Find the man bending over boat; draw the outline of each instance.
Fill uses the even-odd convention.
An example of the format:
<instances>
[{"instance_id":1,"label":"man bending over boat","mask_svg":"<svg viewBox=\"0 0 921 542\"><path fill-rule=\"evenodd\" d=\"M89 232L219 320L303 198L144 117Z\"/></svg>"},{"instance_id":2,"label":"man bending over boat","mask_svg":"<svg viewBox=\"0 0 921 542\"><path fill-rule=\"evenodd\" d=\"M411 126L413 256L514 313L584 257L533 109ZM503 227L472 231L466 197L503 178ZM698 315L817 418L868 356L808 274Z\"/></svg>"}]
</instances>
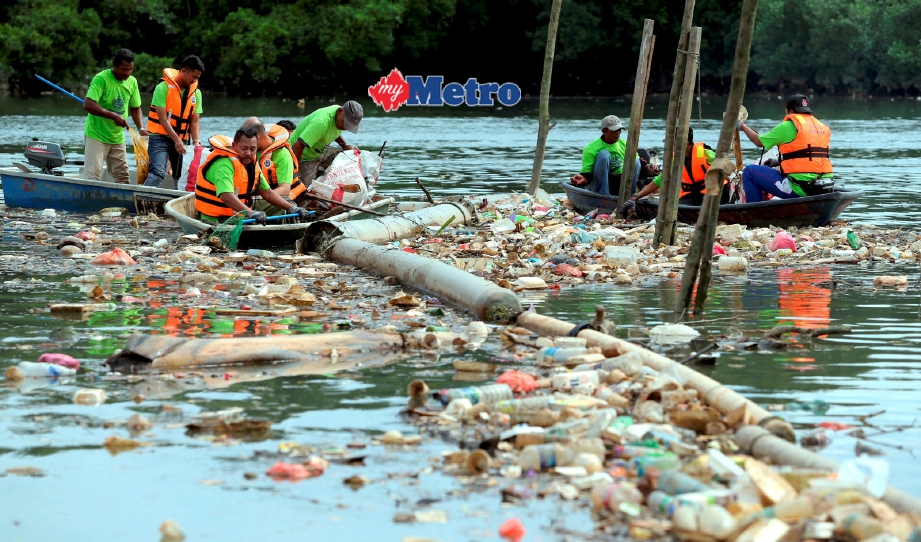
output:
<instances>
[{"instance_id":1,"label":"man bending over boat","mask_svg":"<svg viewBox=\"0 0 921 542\"><path fill-rule=\"evenodd\" d=\"M134 67L134 53L127 49L120 49L115 52L111 69L104 70L93 77L84 102L84 109L88 114L85 125L84 179L100 181L103 163L107 165L110 174L117 183L128 184L129 174L124 131L128 128L127 119L129 111L141 135L147 135L147 131L142 128L141 111L141 100L136 79L131 75Z\"/></svg>"},{"instance_id":2,"label":"man bending over boat","mask_svg":"<svg viewBox=\"0 0 921 542\"><path fill-rule=\"evenodd\" d=\"M288 214L298 214L302 219L308 216L307 210L287 202L280 196L271 190L260 169L256 167L255 159L258 145L257 132L251 128L241 128L236 132L232 142L225 135L212 136L209 141L214 149L199 169L195 191L195 205L203 221L216 222L232 216L237 212L242 211L245 217L254 219L265 226L267 219L266 213L252 208L254 194L257 193L270 204L286 209Z\"/></svg>"},{"instance_id":3,"label":"man bending over boat","mask_svg":"<svg viewBox=\"0 0 921 542\"><path fill-rule=\"evenodd\" d=\"M570 181L575 186L585 188L597 193L605 195L615 195L619 192L626 148L626 141L621 137L621 133L625 128L618 116L608 115L601 120L601 137L590 143L583 148L581 169L579 174L573 176ZM641 162L637 156L630 194L633 194L640 174Z\"/></svg>"},{"instance_id":4,"label":"man bending over boat","mask_svg":"<svg viewBox=\"0 0 921 542\"><path fill-rule=\"evenodd\" d=\"M700 206L706 193L705 178L707 172L715 159L715 154L709 146L702 142L695 142L693 128L689 127L687 143L679 197L679 204ZM624 215L631 210L635 209L636 200L647 196L657 191L661 186L661 174L659 174L638 193L625 203L623 210ZM726 187L729 181L725 181L721 194L721 203L729 203L729 192Z\"/></svg>"},{"instance_id":5,"label":"man bending over boat","mask_svg":"<svg viewBox=\"0 0 921 542\"><path fill-rule=\"evenodd\" d=\"M254 209L265 212L268 216L275 216L285 214L287 208L294 204L294 200L305 192L305 187L295 176L297 165L294 159L292 150L289 144L289 131L284 127L277 124L264 124L256 117L251 117L243 123L242 128L251 128L256 132L258 140L257 147L257 160L261 171L272 190L290 204L284 208L280 208L262 199L256 199L254 203Z\"/></svg>"},{"instance_id":6,"label":"man bending over boat","mask_svg":"<svg viewBox=\"0 0 921 542\"><path fill-rule=\"evenodd\" d=\"M744 168L742 177L746 203L760 202L764 200L763 192L785 199L822 194L833 190L833 169L829 157L830 129L812 115L809 98L804 95L797 94L790 97L786 105L786 115L781 123L764 135L760 135L740 120L737 128L746 134L751 142L766 150L777 144L780 155L780 170L762 165L749 165Z\"/></svg>"},{"instance_id":7,"label":"man bending over boat","mask_svg":"<svg viewBox=\"0 0 921 542\"><path fill-rule=\"evenodd\" d=\"M292 146L295 159L299 162L300 181L308 188L316 178L320 167L328 167L340 150L334 150L328 146L334 141L344 150L350 150L356 148L347 144L341 134L345 129L353 133L358 133L359 124L363 117L363 108L357 101L349 100L341 106L335 105L318 109L303 119L290 137L295 140Z\"/></svg>"}]
</instances>

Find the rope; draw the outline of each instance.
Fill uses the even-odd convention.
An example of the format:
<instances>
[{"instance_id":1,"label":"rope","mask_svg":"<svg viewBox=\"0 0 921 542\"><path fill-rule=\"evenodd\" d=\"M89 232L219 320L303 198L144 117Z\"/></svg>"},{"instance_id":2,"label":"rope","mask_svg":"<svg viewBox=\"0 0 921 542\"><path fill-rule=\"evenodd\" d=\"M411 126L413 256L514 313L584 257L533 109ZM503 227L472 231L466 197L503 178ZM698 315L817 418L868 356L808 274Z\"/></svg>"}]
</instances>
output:
<instances>
[{"instance_id":1,"label":"rope","mask_svg":"<svg viewBox=\"0 0 921 542\"><path fill-rule=\"evenodd\" d=\"M677 53L682 53L692 57L696 64L697 84L697 93L698 115L698 128L702 129L702 109L701 86L701 70L700 53L692 53L685 50L677 49Z\"/></svg>"}]
</instances>

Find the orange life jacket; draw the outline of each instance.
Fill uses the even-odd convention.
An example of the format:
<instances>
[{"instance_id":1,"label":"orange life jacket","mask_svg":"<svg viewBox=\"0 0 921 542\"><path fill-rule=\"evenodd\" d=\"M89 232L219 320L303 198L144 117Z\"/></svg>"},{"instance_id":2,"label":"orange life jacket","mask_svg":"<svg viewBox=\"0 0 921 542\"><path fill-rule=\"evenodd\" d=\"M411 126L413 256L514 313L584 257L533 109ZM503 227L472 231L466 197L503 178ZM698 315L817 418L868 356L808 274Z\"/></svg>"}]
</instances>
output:
<instances>
[{"instance_id":1,"label":"orange life jacket","mask_svg":"<svg viewBox=\"0 0 921 542\"><path fill-rule=\"evenodd\" d=\"M829 174L833 171L829 156L830 129L816 119L812 115L793 113L783 119L793 121L797 131L795 139L789 143L779 145L781 171L784 175L802 173Z\"/></svg>"},{"instance_id":2,"label":"orange life jacket","mask_svg":"<svg viewBox=\"0 0 921 542\"><path fill-rule=\"evenodd\" d=\"M706 150L710 150L708 146L701 142L693 143L690 157L686 156L682 175L681 190L679 198L683 198L687 196L699 196L706 193L705 182L705 176L710 167L707 161Z\"/></svg>"},{"instance_id":3,"label":"orange life jacket","mask_svg":"<svg viewBox=\"0 0 921 542\"><path fill-rule=\"evenodd\" d=\"M275 141L262 151L260 161L260 167L272 190L278 187L278 182L276 166L271 159L272 154L277 150L283 147L286 148L291 156L295 174L292 181L289 197L293 200L302 194L307 189L296 174L298 171L298 162L288 141L289 137L288 131L284 128L275 124L265 124L267 134Z\"/></svg>"},{"instance_id":4,"label":"orange life jacket","mask_svg":"<svg viewBox=\"0 0 921 542\"><path fill-rule=\"evenodd\" d=\"M238 155L232 148L232 140L226 136L216 135L208 140L214 149L199 169L195 190L195 204L197 211L207 216L218 217L231 217L235 212L223 202L216 192L216 186L206 178L206 174L217 159L226 158L232 161L234 169L234 185L236 195L244 205L251 207L252 197L256 183L256 171L254 166L252 170L252 175L242 163Z\"/></svg>"},{"instance_id":5,"label":"orange life jacket","mask_svg":"<svg viewBox=\"0 0 921 542\"><path fill-rule=\"evenodd\" d=\"M197 107L195 94L199 83L194 81L186 90L184 95L175 79L179 74L178 70L167 68L163 70L163 79L167 84L167 98L165 110L170 115L169 123L181 140L188 141L192 117ZM167 135L165 128L161 125L155 107L151 104L148 116L147 128L148 132L154 134Z\"/></svg>"}]
</instances>

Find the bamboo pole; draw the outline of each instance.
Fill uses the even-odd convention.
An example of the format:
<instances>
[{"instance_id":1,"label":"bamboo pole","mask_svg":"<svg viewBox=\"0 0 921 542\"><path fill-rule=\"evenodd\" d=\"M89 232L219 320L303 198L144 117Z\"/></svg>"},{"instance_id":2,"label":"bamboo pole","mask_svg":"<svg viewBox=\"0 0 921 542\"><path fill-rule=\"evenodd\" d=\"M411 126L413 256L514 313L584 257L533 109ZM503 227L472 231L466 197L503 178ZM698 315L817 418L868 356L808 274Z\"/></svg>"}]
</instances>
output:
<instances>
[{"instance_id":1,"label":"bamboo pole","mask_svg":"<svg viewBox=\"0 0 921 542\"><path fill-rule=\"evenodd\" d=\"M671 181L667 191L668 195L665 207L661 242L671 246L676 243L677 209L688 138L688 130L694 103L694 92L696 84L696 74L699 64L699 52L701 37L701 27L692 27L689 36L688 46L686 55L688 58L686 62L680 101L676 121L676 130L674 136L674 154L669 169ZM659 208L664 206L660 199Z\"/></svg>"},{"instance_id":2,"label":"bamboo pole","mask_svg":"<svg viewBox=\"0 0 921 542\"><path fill-rule=\"evenodd\" d=\"M632 105L629 120L628 136L618 198L618 211L632 194L632 180L635 173L636 165L635 157L637 153L642 122L647 91L650 64L654 38L653 33L654 21L645 18L638 60Z\"/></svg>"},{"instance_id":3,"label":"bamboo pole","mask_svg":"<svg viewBox=\"0 0 921 542\"><path fill-rule=\"evenodd\" d=\"M716 159L707 174L705 181L707 191L693 236L682 280L681 290L676 305L676 312L683 313L689 310L695 282L698 282L695 312L702 310L707 294L710 278L712 251L716 222L718 218L719 200L723 179L730 175L735 169L728 157L730 144L734 136L744 93L755 19L759 0L744 0L740 22L740 26L732 73L730 92L716 150Z\"/></svg>"},{"instance_id":4,"label":"bamboo pole","mask_svg":"<svg viewBox=\"0 0 921 542\"><path fill-rule=\"evenodd\" d=\"M658 247L662 241L663 233L666 225L664 219L671 178L670 173L670 165L675 157L674 150L675 127L678 111L679 99L684 77L687 55L678 52L673 75L673 82L669 99L663 156L662 183L659 193L659 204L653 241L653 246ZM679 38L678 50L683 51L687 50L695 5L695 0L686 0L684 13Z\"/></svg>"},{"instance_id":5,"label":"bamboo pole","mask_svg":"<svg viewBox=\"0 0 921 542\"><path fill-rule=\"evenodd\" d=\"M538 137L531 178L528 187L528 191L532 196L540 186L540 177L545 153L547 136L550 129L549 118L549 104L552 69L557 31L562 0L553 0L548 28L548 35L544 63L544 68L540 92Z\"/></svg>"}]
</instances>

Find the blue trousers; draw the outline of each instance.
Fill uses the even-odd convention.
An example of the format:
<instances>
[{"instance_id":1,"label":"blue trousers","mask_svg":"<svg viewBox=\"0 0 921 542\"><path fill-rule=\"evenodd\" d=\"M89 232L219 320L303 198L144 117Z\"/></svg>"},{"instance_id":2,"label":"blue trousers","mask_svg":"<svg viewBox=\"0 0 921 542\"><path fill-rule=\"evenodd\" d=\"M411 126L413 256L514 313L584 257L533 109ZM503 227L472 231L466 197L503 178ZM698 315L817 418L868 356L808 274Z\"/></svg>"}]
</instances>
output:
<instances>
[{"instance_id":1,"label":"blue trousers","mask_svg":"<svg viewBox=\"0 0 921 542\"><path fill-rule=\"evenodd\" d=\"M175 148L172 140L167 136L156 134L150 134L148 141L148 151L150 160L148 177L143 186L155 187L159 187L162 183L166 175L166 167L168 160L170 151Z\"/></svg>"},{"instance_id":2,"label":"blue trousers","mask_svg":"<svg viewBox=\"0 0 921 542\"><path fill-rule=\"evenodd\" d=\"M593 179L588 188L596 193L610 195L618 195L620 189L621 175L611 175L609 179L611 156L609 150L601 150L596 157L593 167ZM641 167L640 159L636 157L636 165L629 195L634 195L639 176Z\"/></svg>"},{"instance_id":3,"label":"blue trousers","mask_svg":"<svg viewBox=\"0 0 921 542\"><path fill-rule=\"evenodd\" d=\"M783 199L788 199L801 197L792 190L791 182L779 171L770 167L759 165L747 165L743 171L742 178L746 204L764 201L763 191Z\"/></svg>"}]
</instances>

